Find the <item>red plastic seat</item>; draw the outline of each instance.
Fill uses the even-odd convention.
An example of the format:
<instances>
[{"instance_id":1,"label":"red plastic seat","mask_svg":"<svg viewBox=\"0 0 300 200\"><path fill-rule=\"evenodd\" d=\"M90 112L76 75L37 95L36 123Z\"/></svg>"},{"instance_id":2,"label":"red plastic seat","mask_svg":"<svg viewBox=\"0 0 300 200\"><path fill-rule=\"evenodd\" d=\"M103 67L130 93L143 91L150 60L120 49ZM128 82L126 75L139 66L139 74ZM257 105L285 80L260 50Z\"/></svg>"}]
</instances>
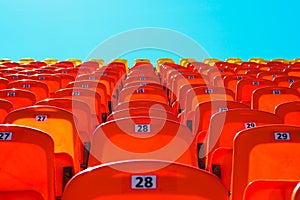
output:
<instances>
[{"instance_id":1,"label":"red plastic seat","mask_svg":"<svg viewBox=\"0 0 300 200\"><path fill-rule=\"evenodd\" d=\"M44 83L39 81L26 79L21 80L15 81L9 83L7 87L9 89L15 88L20 89L26 90L31 92L35 94L36 98L36 101L39 101L48 98L49 94L49 90L47 84Z\"/></svg>"},{"instance_id":2,"label":"red plastic seat","mask_svg":"<svg viewBox=\"0 0 300 200\"><path fill-rule=\"evenodd\" d=\"M151 160L138 160L134 161L115 162L94 167L82 172L74 177L67 186L63 195L63 200L85 199L86 200L117 200L121 199L126 200L137 200L141 199L148 200L156 198L157 199L165 199L180 200L184 199L195 200L202 200L206 199L215 200L228 199L228 192L216 177L204 171L189 166L176 163Z\"/></svg>"},{"instance_id":3,"label":"red plastic seat","mask_svg":"<svg viewBox=\"0 0 300 200\"><path fill-rule=\"evenodd\" d=\"M136 117L126 118L118 119L102 124L95 130L91 144L91 149L88 166L94 166L102 163L106 163L123 160L146 159L154 159L171 161L175 161L193 166L197 166L197 160L196 147L194 142L194 138L187 127L177 122L162 118Z\"/></svg>"},{"instance_id":4,"label":"red plastic seat","mask_svg":"<svg viewBox=\"0 0 300 200\"><path fill-rule=\"evenodd\" d=\"M300 154L299 150L300 146L300 134L299 136L300 127L296 126L280 125L268 125L245 130L238 133L234 139L233 154L233 158L232 181L231 186L232 200L238 200L243 199L243 196L248 185L252 182L260 180L275 181L299 181L300 175L299 169L300 159Z\"/></svg>"},{"instance_id":5,"label":"red plastic seat","mask_svg":"<svg viewBox=\"0 0 300 200\"><path fill-rule=\"evenodd\" d=\"M252 106L251 104L252 109L257 109L266 111L274 113L275 111L275 107L280 104L286 102L291 101L300 100L300 93L296 90L291 88L279 87L266 87L257 89L253 92L252 99Z\"/></svg>"},{"instance_id":6,"label":"red plastic seat","mask_svg":"<svg viewBox=\"0 0 300 200\"><path fill-rule=\"evenodd\" d=\"M36 96L31 92L26 90L16 89L3 89L5 90L0 90L0 98L10 101L13 105L14 109L16 109L34 105L36 101Z\"/></svg>"},{"instance_id":7,"label":"red plastic seat","mask_svg":"<svg viewBox=\"0 0 300 200\"><path fill-rule=\"evenodd\" d=\"M5 120L5 123L20 125L26 126L39 129L49 134L52 138L54 142L55 161L56 173L56 195L61 196L63 188L67 181L71 178L74 173L78 173L80 171L81 167L87 164L83 162L88 159L83 157L84 153L83 145L80 140L79 135L75 126L74 120L76 120L73 114L63 109L57 107L47 106L32 106L21 109L16 110L8 114Z\"/></svg>"},{"instance_id":8,"label":"red plastic seat","mask_svg":"<svg viewBox=\"0 0 300 200\"><path fill-rule=\"evenodd\" d=\"M0 199L4 200L9 199L42 200L47 199L55 200L55 169L54 164L55 160L54 155L54 146L52 138L46 133L39 130L30 128L28 127L4 124L0 124L0 147L1 151L0 158L1 165L0 169L0 180L2 184L0 184Z\"/></svg>"}]
</instances>

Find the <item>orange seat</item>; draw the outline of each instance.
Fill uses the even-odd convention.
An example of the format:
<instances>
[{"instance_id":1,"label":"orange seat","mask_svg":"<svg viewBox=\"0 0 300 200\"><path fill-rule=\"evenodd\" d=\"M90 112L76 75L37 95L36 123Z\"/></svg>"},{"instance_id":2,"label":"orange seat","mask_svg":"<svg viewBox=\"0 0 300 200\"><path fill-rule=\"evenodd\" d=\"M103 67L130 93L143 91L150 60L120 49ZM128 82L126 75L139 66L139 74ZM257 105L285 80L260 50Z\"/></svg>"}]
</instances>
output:
<instances>
[{"instance_id":1,"label":"orange seat","mask_svg":"<svg viewBox=\"0 0 300 200\"><path fill-rule=\"evenodd\" d=\"M237 83L241 80L246 79L250 79L252 78L246 75L242 75L238 74L239 75L229 75L225 76L223 80L224 82L224 87L225 87L231 90L236 94L237 90Z\"/></svg>"},{"instance_id":2,"label":"orange seat","mask_svg":"<svg viewBox=\"0 0 300 200\"><path fill-rule=\"evenodd\" d=\"M9 89L13 88L22 89L29 91L35 94L36 98L37 102L38 101L48 98L49 92L49 90L47 84L44 83L39 81L26 79L24 79L22 80L14 81L9 83L7 87Z\"/></svg>"},{"instance_id":3,"label":"orange seat","mask_svg":"<svg viewBox=\"0 0 300 200\"><path fill-rule=\"evenodd\" d=\"M206 86L208 85L204 84L195 83L193 84L185 84L181 86L178 92L178 96L177 96L175 101L172 102L172 97L171 100L170 105L172 105L172 107L175 113L181 113L185 105L185 100L187 93L190 89L198 87Z\"/></svg>"},{"instance_id":4,"label":"orange seat","mask_svg":"<svg viewBox=\"0 0 300 200\"><path fill-rule=\"evenodd\" d=\"M240 131L235 137L233 149L233 161L231 189L232 194L231 199L234 200L241 200L249 183L260 180L275 181L279 180L282 181L299 181L300 177L299 165L300 163L300 154L299 150L300 146L300 134L299 136L300 127L285 125L268 125Z\"/></svg>"},{"instance_id":5,"label":"orange seat","mask_svg":"<svg viewBox=\"0 0 300 200\"><path fill-rule=\"evenodd\" d=\"M55 92L60 89L61 89L61 78L59 76L52 74L36 74L32 76L30 76L30 79L37 80L42 82L46 84L47 84L49 91L49 96L52 97Z\"/></svg>"},{"instance_id":6,"label":"orange seat","mask_svg":"<svg viewBox=\"0 0 300 200\"><path fill-rule=\"evenodd\" d=\"M0 184L0 199L4 200L9 199L41 200L48 199L55 200L55 189L54 146L52 138L46 133L39 130L27 127L4 124L0 124L0 147L1 151L0 158L1 165L0 170L0 180L2 184Z\"/></svg>"},{"instance_id":7,"label":"orange seat","mask_svg":"<svg viewBox=\"0 0 300 200\"><path fill-rule=\"evenodd\" d=\"M83 146L78 135L76 127L74 121L75 119L71 112L55 107L49 106L32 106L21 109L16 110L8 114L4 122L7 123L27 126L39 129L49 134L52 138L54 142L55 161L56 167L56 181L57 185L56 190L56 195L61 196L63 187L66 182L64 179L69 179L73 173L78 173L80 170L81 164L85 165L84 160L88 160L83 157Z\"/></svg>"},{"instance_id":8,"label":"orange seat","mask_svg":"<svg viewBox=\"0 0 300 200\"><path fill-rule=\"evenodd\" d=\"M216 177L204 171L189 166L176 163L151 160L137 160L133 161L115 162L91 168L77 175L69 182L63 195L63 200L85 199L86 200L117 200L121 199L126 200L137 200L141 199L148 200L155 198L156 199L165 199L180 200L184 199L195 200L202 200L206 199L215 200L224 200L228 199L228 193L224 187Z\"/></svg>"},{"instance_id":9,"label":"orange seat","mask_svg":"<svg viewBox=\"0 0 300 200\"><path fill-rule=\"evenodd\" d=\"M5 90L0 90L0 98L10 101L13 105L14 109L22 108L25 107L30 106L35 104L36 100L35 94L31 92L26 90L16 89L3 89Z\"/></svg>"},{"instance_id":10,"label":"orange seat","mask_svg":"<svg viewBox=\"0 0 300 200\"><path fill-rule=\"evenodd\" d=\"M94 166L103 163L113 162L114 161L140 159L154 159L172 161L183 163L193 166L197 166L197 162L196 147L194 142L194 138L187 127L177 122L162 118L136 117L129 118L125 118L113 120L99 126L95 131L93 135L89 160L89 166Z\"/></svg>"},{"instance_id":11,"label":"orange seat","mask_svg":"<svg viewBox=\"0 0 300 200\"><path fill-rule=\"evenodd\" d=\"M259 79L243 79L238 82L236 87L237 87L235 100L241 102L250 106L251 104L251 100L253 91L256 89L268 86L275 86L277 85L273 82L269 80Z\"/></svg>"},{"instance_id":12,"label":"orange seat","mask_svg":"<svg viewBox=\"0 0 300 200\"><path fill-rule=\"evenodd\" d=\"M257 110L239 109L230 110L214 114L211 118L210 124L207 133L206 140L204 140L204 152L206 164L206 168L213 173L220 177L223 182L229 190L231 175L231 150L233 146L234 138L239 131L246 129L268 124L278 124L283 123L281 119L275 115L267 112Z\"/></svg>"},{"instance_id":13,"label":"orange seat","mask_svg":"<svg viewBox=\"0 0 300 200\"><path fill-rule=\"evenodd\" d=\"M107 113L105 113L105 110L104 105L101 104L101 96L95 91L87 89L79 88L66 88L64 89L59 90L54 94L54 98L66 98L83 101L89 105L91 113L92 113L93 117L93 119L97 119L97 122L92 122L98 124L99 124L106 121Z\"/></svg>"},{"instance_id":14,"label":"orange seat","mask_svg":"<svg viewBox=\"0 0 300 200\"><path fill-rule=\"evenodd\" d=\"M107 99L107 90L105 85L99 82L95 81L85 80L81 80L83 81L77 81L71 82L65 87L70 88L84 88L96 91L101 97L101 103L104 109L105 109L104 111L105 113L109 113L109 107L108 105L109 103Z\"/></svg>"},{"instance_id":15,"label":"orange seat","mask_svg":"<svg viewBox=\"0 0 300 200\"><path fill-rule=\"evenodd\" d=\"M290 181L270 180L259 180L249 183L244 193L243 200L262 199L283 200L285 199L290 200L292 195L293 190L296 186L298 182L296 181Z\"/></svg>"},{"instance_id":16,"label":"orange seat","mask_svg":"<svg viewBox=\"0 0 300 200\"><path fill-rule=\"evenodd\" d=\"M147 108L160 109L164 110L168 112L172 112L172 110L170 106L164 103L158 102L151 100L134 100L132 101L128 101L120 103L116 105L113 105L113 111L121 110L125 109L129 109L143 107Z\"/></svg>"},{"instance_id":17,"label":"orange seat","mask_svg":"<svg viewBox=\"0 0 300 200\"><path fill-rule=\"evenodd\" d=\"M274 78L273 81L274 82L278 85L276 86L283 87L288 87L293 83L300 80L300 77L292 76L281 76Z\"/></svg>"},{"instance_id":18,"label":"orange seat","mask_svg":"<svg viewBox=\"0 0 300 200\"><path fill-rule=\"evenodd\" d=\"M163 109L155 109L143 107L139 107L137 108L131 108L115 111L108 116L107 121L110 121L116 119L141 116L152 118L150 117L159 117L165 119L172 120L178 122L179 122L179 120L176 115Z\"/></svg>"},{"instance_id":19,"label":"orange seat","mask_svg":"<svg viewBox=\"0 0 300 200\"><path fill-rule=\"evenodd\" d=\"M37 102L36 105L46 105L53 106L68 110L70 112L77 118L77 121L74 121L77 128L80 134L81 141L88 142L91 140L92 131L93 132L96 126L96 124L92 124L92 118L90 110L90 107L84 102L83 101L66 98L49 98L51 99L47 99Z\"/></svg>"},{"instance_id":20,"label":"orange seat","mask_svg":"<svg viewBox=\"0 0 300 200\"><path fill-rule=\"evenodd\" d=\"M114 80L112 78L105 76L103 76L99 74L95 75L97 74L90 73L92 74L86 74L80 75L76 77L76 81L88 80L92 81L96 81L101 83L104 84L107 90L107 97L108 101L111 101L111 97L115 86Z\"/></svg>"},{"instance_id":21,"label":"orange seat","mask_svg":"<svg viewBox=\"0 0 300 200\"><path fill-rule=\"evenodd\" d=\"M244 104L238 102L232 101L220 100L217 100L213 101L209 101L201 103L197 105L195 111L189 113L186 122L186 124L195 135L201 131L207 131L210 123L211 116L216 113L234 109L250 109L250 107Z\"/></svg>"},{"instance_id":22,"label":"orange seat","mask_svg":"<svg viewBox=\"0 0 300 200\"><path fill-rule=\"evenodd\" d=\"M184 122L186 117L190 111L194 111L196 107L199 103L202 103L207 101L218 100L234 100L235 94L230 90L226 88L220 87L207 87L205 86L201 87L202 86L195 88L189 89L185 98L185 105L184 109L185 113L185 117L183 118Z\"/></svg>"},{"instance_id":23,"label":"orange seat","mask_svg":"<svg viewBox=\"0 0 300 200\"><path fill-rule=\"evenodd\" d=\"M280 104L286 102L291 101L300 100L300 93L296 90L291 88L279 87L263 87L265 88L261 88L257 89L253 92L251 105L252 109L257 109L266 111L274 113L275 111L275 107Z\"/></svg>"},{"instance_id":24,"label":"orange seat","mask_svg":"<svg viewBox=\"0 0 300 200\"><path fill-rule=\"evenodd\" d=\"M121 90L119 95L117 99L119 99L117 101L118 103L127 101L140 100L151 100L163 103L168 104L168 99L165 91L157 89L157 88L149 86L141 86L137 88L138 87L133 86L133 87L124 88Z\"/></svg>"}]
</instances>

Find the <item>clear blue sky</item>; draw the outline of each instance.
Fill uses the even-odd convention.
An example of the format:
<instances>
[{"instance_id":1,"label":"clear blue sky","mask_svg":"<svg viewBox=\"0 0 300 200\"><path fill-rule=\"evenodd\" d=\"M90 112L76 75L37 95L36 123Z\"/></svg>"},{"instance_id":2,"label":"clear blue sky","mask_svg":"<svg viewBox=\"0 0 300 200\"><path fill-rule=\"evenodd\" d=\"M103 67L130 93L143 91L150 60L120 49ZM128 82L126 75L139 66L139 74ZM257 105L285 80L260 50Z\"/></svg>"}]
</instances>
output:
<instances>
[{"instance_id":1,"label":"clear blue sky","mask_svg":"<svg viewBox=\"0 0 300 200\"><path fill-rule=\"evenodd\" d=\"M300 25L299 21L300 17L299 10L300 4L298 0L274 1L253 0L249 1L233 0L188 0L184 1L178 0L130 0L122 1L110 0L106 1L96 0L15 0L0 0L0 57L5 57L17 60L23 57L31 57L42 60L46 57L54 57L60 59L74 57L85 59L96 46L108 38L121 32L137 28L150 27L160 27L178 31L192 38L204 47L210 56L222 59L229 57L238 57L245 59L252 57L262 57L268 59L281 57L291 59L300 56Z\"/></svg>"}]
</instances>

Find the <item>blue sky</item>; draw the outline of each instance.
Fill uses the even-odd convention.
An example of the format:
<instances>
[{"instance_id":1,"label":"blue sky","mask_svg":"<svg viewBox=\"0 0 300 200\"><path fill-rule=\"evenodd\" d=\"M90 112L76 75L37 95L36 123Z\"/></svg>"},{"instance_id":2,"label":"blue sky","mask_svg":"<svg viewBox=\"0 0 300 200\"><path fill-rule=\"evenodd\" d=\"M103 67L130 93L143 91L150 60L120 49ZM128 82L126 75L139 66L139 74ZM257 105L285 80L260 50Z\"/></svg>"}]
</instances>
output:
<instances>
[{"instance_id":1,"label":"blue sky","mask_svg":"<svg viewBox=\"0 0 300 200\"><path fill-rule=\"evenodd\" d=\"M159 27L174 30L182 33L193 39L205 49L211 57L223 59L230 57L238 57L245 59L252 57L262 57L268 59L281 57L289 59L300 57L300 48L299 1L294 0L278 1L265 1L255 0L249 1L231 0L188 0L184 1L174 0L131 0L121 1L111 0L107 1L95 0L13 0L0 0L0 45L0 57L5 57L17 60L23 57L32 57L39 60L48 57L54 57L62 60L72 57L80 58L84 60L98 44L119 33L137 28L150 27ZM146 57L135 52L134 56Z\"/></svg>"}]
</instances>

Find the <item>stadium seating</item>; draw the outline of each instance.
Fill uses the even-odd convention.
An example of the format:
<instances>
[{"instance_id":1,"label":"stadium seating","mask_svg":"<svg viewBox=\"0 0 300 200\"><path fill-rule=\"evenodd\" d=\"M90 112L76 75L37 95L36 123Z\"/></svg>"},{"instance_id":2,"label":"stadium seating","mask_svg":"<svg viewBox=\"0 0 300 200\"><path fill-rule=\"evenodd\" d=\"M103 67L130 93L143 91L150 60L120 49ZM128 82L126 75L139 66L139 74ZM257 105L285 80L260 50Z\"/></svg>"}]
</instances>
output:
<instances>
[{"instance_id":1,"label":"stadium seating","mask_svg":"<svg viewBox=\"0 0 300 200\"><path fill-rule=\"evenodd\" d=\"M290 60L281 58L266 60L262 58L251 58L247 61L235 57L222 60L215 58L207 58L202 61L186 57L177 61L170 58L159 58L154 64L150 59L138 58L133 62L122 58L107 60L92 58L86 61L76 58L61 60L50 58L39 60L32 58L23 58L18 61L0 58L0 182L0 200L118 199L208 199L241 200L245 199L300 200L300 175L299 170L300 120L300 64L299 59Z\"/></svg>"}]
</instances>

